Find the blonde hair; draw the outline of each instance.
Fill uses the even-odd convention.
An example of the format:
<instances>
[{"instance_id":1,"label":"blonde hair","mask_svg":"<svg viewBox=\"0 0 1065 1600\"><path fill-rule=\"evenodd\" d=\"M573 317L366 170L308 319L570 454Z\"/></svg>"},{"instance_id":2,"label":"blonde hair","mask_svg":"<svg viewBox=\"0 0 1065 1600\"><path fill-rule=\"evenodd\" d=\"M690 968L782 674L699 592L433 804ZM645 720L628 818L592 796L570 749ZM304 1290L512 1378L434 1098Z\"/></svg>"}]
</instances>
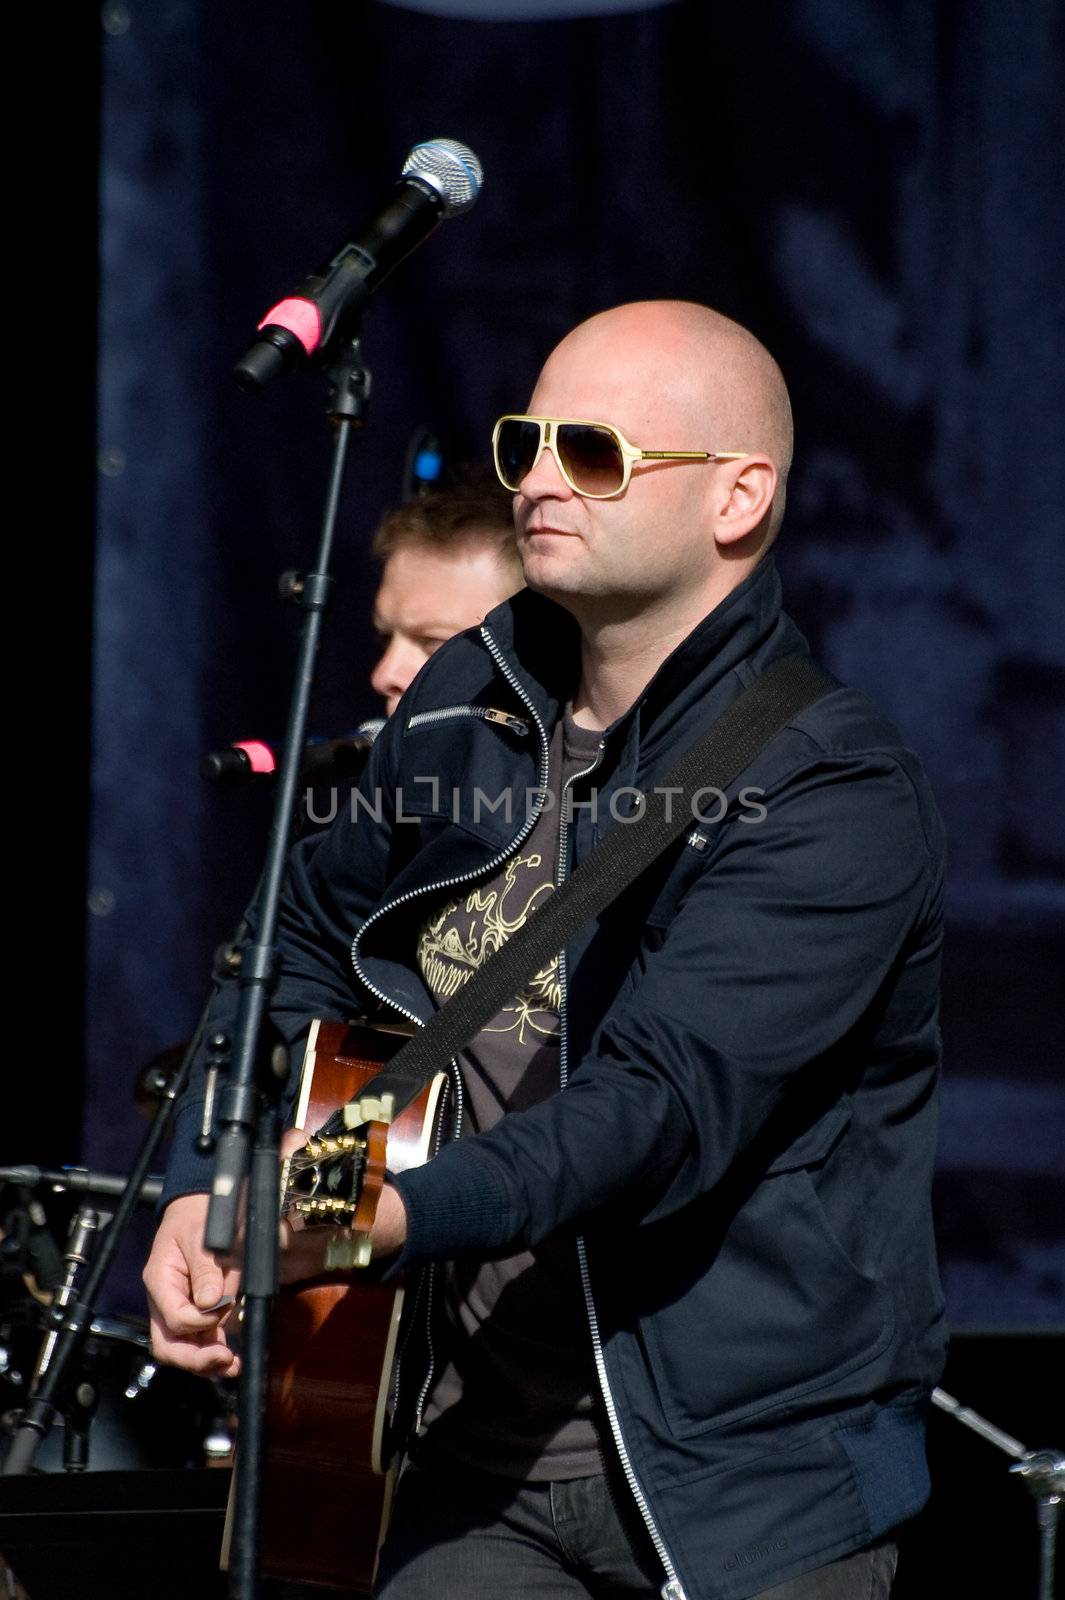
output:
<instances>
[{"instance_id":1,"label":"blonde hair","mask_svg":"<svg viewBox=\"0 0 1065 1600\"><path fill-rule=\"evenodd\" d=\"M428 491L389 512L377 528L372 543L372 552L382 563L402 547L419 546L442 552L483 545L494 550L501 564L512 566L519 582L522 576L511 512L511 497L498 482L493 470L478 464L461 468L449 484Z\"/></svg>"}]
</instances>

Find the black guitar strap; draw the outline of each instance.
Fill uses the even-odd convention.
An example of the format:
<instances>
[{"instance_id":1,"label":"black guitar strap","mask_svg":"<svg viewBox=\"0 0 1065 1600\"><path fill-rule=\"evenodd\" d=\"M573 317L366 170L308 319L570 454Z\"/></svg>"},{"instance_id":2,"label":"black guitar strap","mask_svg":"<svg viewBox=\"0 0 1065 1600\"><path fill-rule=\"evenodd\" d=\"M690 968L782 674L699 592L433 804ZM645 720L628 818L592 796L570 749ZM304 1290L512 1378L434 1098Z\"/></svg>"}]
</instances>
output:
<instances>
[{"instance_id":1,"label":"black guitar strap","mask_svg":"<svg viewBox=\"0 0 1065 1600\"><path fill-rule=\"evenodd\" d=\"M429 1020L363 1090L363 1094L393 1093L396 1114L414 1099L421 1087L443 1069L534 975L545 966L581 926L600 913L694 823L691 799L701 789L727 790L796 714L837 687L833 680L805 656L793 654L774 661L690 748L651 792L641 794L631 821L613 828L574 872Z\"/></svg>"}]
</instances>

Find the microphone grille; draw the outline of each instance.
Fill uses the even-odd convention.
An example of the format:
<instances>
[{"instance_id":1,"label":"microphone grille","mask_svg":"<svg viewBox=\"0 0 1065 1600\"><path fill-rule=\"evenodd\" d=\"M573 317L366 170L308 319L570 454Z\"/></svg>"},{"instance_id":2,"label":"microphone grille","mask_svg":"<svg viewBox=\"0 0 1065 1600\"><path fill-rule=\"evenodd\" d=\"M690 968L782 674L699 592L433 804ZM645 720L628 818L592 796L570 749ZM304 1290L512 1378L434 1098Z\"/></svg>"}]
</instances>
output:
<instances>
[{"instance_id":1,"label":"microphone grille","mask_svg":"<svg viewBox=\"0 0 1065 1600\"><path fill-rule=\"evenodd\" d=\"M402 169L402 175L414 177L428 183L443 199L445 216L458 215L468 210L477 198L483 181L483 169L478 159L470 149L456 140L438 138L421 142L412 148Z\"/></svg>"}]
</instances>

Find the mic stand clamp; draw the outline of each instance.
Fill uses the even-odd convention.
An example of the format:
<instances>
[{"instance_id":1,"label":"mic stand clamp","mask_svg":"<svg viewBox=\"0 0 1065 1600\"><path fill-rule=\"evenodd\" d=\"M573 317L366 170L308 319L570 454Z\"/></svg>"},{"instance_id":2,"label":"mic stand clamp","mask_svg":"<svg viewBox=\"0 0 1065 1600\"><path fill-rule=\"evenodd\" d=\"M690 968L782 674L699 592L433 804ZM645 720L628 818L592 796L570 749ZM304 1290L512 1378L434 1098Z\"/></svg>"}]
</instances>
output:
<instances>
[{"instance_id":1,"label":"mic stand clamp","mask_svg":"<svg viewBox=\"0 0 1065 1600\"><path fill-rule=\"evenodd\" d=\"M372 384L371 373L362 365L359 342L356 338L346 346L342 346L339 358L323 365L327 385L328 407L327 415L335 422L345 421L359 428L365 423L368 413Z\"/></svg>"},{"instance_id":2,"label":"mic stand clamp","mask_svg":"<svg viewBox=\"0 0 1065 1600\"><path fill-rule=\"evenodd\" d=\"M1056 1538L1062 1502L1065 1497L1065 1453L1054 1449L1033 1451L940 1388L936 1388L930 1397L936 1406L1016 1460L1008 1470L1024 1481L1037 1502L1037 1521L1040 1538L1040 1555L1038 1600L1054 1600L1055 1584Z\"/></svg>"},{"instance_id":3,"label":"mic stand clamp","mask_svg":"<svg viewBox=\"0 0 1065 1600\"><path fill-rule=\"evenodd\" d=\"M1020 1461L1014 1463L1008 1470L1022 1479L1036 1500L1037 1520L1040 1537L1040 1600L1053 1600L1057 1532L1065 1489L1065 1453L1054 1450L1027 1451Z\"/></svg>"}]
</instances>

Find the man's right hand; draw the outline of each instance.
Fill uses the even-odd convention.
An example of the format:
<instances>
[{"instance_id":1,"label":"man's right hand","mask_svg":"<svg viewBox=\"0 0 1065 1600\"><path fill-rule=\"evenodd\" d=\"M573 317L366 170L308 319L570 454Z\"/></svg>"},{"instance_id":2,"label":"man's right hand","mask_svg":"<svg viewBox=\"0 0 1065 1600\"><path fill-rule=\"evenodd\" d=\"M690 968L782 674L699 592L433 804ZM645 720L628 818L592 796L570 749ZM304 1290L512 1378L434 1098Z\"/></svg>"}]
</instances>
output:
<instances>
[{"instance_id":1,"label":"man's right hand","mask_svg":"<svg viewBox=\"0 0 1065 1600\"><path fill-rule=\"evenodd\" d=\"M225 1327L233 1315L240 1284L240 1269L236 1263L220 1263L219 1258L204 1249L203 1240L209 1197L205 1193L180 1196L166 1207L143 1276L149 1300L153 1352L157 1359L208 1377L235 1377L241 1363L227 1341Z\"/></svg>"}]
</instances>

